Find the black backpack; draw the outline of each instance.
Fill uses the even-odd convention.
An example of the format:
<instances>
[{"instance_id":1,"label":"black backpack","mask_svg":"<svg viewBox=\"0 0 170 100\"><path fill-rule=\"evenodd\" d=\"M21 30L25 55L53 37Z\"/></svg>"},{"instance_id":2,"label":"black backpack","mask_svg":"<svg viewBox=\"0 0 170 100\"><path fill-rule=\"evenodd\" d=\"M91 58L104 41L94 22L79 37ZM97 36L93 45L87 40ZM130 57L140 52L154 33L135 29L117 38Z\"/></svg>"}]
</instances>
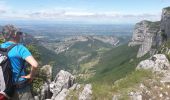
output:
<instances>
[{"instance_id":1,"label":"black backpack","mask_svg":"<svg viewBox=\"0 0 170 100\"><path fill-rule=\"evenodd\" d=\"M6 96L7 98L12 97L13 94L15 89L14 88L12 80L12 67L10 61L8 57L8 53L11 49L17 45L18 44L14 44L12 45L7 48L0 48L0 93Z\"/></svg>"}]
</instances>

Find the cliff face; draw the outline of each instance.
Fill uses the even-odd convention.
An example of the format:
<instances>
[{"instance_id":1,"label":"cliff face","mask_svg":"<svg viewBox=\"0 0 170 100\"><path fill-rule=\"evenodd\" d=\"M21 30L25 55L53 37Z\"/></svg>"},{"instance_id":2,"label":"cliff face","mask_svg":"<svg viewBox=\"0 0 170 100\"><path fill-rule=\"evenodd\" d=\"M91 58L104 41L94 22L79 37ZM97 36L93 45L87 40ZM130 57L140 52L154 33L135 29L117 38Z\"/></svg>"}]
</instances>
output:
<instances>
[{"instance_id":1,"label":"cliff face","mask_svg":"<svg viewBox=\"0 0 170 100\"><path fill-rule=\"evenodd\" d=\"M161 28L160 26L161 30L161 31L165 32L165 35L166 33L169 38L170 36L170 7L166 7L168 8L164 8L162 11L162 15L161 18L162 16L161 21Z\"/></svg>"},{"instance_id":2,"label":"cliff face","mask_svg":"<svg viewBox=\"0 0 170 100\"><path fill-rule=\"evenodd\" d=\"M153 22L144 20L136 24L134 29L132 39L130 43L129 42L129 46L133 46L140 45L139 51L138 52L137 57L141 57L150 51L152 46L156 46L159 42L161 40L159 34L158 35L160 27L160 22Z\"/></svg>"},{"instance_id":3,"label":"cliff face","mask_svg":"<svg viewBox=\"0 0 170 100\"><path fill-rule=\"evenodd\" d=\"M131 43L130 41L129 46L141 45L140 46L139 50L137 56L137 57L141 57L150 51L151 51L152 47L157 47L157 46L162 44L162 42L163 42L169 38L170 38L170 7L167 7L162 10L162 12L161 21L155 22L147 21L145 20L140 22L135 25L135 27L132 38Z\"/></svg>"}]
</instances>

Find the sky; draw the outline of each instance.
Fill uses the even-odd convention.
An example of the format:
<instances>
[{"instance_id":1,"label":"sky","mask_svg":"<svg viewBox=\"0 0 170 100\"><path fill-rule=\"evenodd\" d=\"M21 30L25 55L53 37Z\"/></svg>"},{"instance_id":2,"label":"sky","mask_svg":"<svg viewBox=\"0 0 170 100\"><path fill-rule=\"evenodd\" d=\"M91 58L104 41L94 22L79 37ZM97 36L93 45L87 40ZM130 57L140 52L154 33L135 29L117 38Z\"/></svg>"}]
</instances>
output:
<instances>
[{"instance_id":1,"label":"sky","mask_svg":"<svg viewBox=\"0 0 170 100\"><path fill-rule=\"evenodd\" d=\"M83 23L97 23L102 24L100 23L109 24L119 24L130 23L134 23L138 22L142 20L158 21L162 18L161 17L162 8L170 6L170 0L0 0L0 21L21 21L19 22L26 21L37 21L42 22L40 21L49 22L69 22L74 23L78 22Z\"/></svg>"}]
</instances>

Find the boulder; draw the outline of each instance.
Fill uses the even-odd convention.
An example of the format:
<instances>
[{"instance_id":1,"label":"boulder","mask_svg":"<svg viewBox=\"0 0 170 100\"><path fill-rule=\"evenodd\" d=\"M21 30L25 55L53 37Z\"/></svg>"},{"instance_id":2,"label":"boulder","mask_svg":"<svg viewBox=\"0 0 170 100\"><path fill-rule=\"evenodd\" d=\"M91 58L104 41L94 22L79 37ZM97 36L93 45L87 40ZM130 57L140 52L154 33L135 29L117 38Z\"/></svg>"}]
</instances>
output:
<instances>
[{"instance_id":1,"label":"boulder","mask_svg":"<svg viewBox=\"0 0 170 100\"><path fill-rule=\"evenodd\" d=\"M92 90L92 85L90 84L86 84L83 90L80 94L79 96L79 100L91 100Z\"/></svg>"},{"instance_id":2,"label":"boulder","mask_svg":"<svg viewBox=\"0 0 170 100\"><path fill-rule=\"evenodd\" d=\"M55 99L58 94L64 89L70 89L68 88L72 87L73 83L74 85L75 77L73 75L66 71L62 70L56 75L56 76L53 82L50 83L50 90L53 94L52 99Z\"/></svg>"},{"instance_id":3,"label":"boulder","mask_svg":"<svg viewBox=\"0 0 170 100\"><path fill-rule=\"evenodd\" d=\"M69 90L67 89L63 89L55 98L54 100L66 100L67 95L69 94Z\"/></svg>"},{"instance_id":4,"label":"boulder","mask_svg":"<svg viewBox=\"0 0 170 100\"><path fill-rule=\"evenodd\" d=\"M121 95L114 95L112 99L113 100L119 100L120 96Z\"/></svg>"},{"instance_id":5,"label":"boulder","mask_svg":"<svg viewBox=\"0 0 170 100\"><path fill-rule=\"evenodd\" d=\"M150 69L154 72L165 72L170 69L170 64L168 60L164 54L158 54L154 55L150 58L146 60L142 61L138 64L136 69Z\"/></svg>"},{"instance_id":6,"label":"boulder","mask_svg":"<svg viewBox=\"0 0 170 100\"><path fill-rule=\"evenodd\" d=\"M45 84L41 87L42 89L41 90L40 99L42 100L46 99L50 99L52 97L52 93L50 91L50 87L48 83L43 83Z\"/></svg>"},{"instance_id":7,"label":"boulder","mask_svg":"<svg viewBox=\"0 0 170 100\"><path fill-rule=\"evenodd\" d=\"M129 100L142 100L142 93L138 92L130 92L130 94L129 95L131 99Z\"/></svg>"},{"instance_id":8,"label":"boulder","mask_svg":"<svg viewBox=\"0 0 170 100\"><path fill-rule=\"evenodd\" d=\"M45 75L47 79L46 81L49 82L51 82L52 74L52 66L48 65L43 65L45 66L42 66L41 70Z\"/></svg>"}]
</instances>

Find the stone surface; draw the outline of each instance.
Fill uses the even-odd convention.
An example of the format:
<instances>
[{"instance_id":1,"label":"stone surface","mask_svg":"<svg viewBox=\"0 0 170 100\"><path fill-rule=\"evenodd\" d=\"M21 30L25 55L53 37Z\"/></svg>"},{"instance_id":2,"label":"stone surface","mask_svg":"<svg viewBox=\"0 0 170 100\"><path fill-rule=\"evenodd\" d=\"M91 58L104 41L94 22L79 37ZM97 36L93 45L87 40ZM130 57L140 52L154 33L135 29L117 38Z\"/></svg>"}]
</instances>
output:
<instances>
[{"instance_id":1,"label":"stone surface","mask_svg":"<svg viewBox=\"0 0 170 100\"><path fill-rule=\"evenodd\" d=\"M72 88L72 86L74 83L75 77L73 75L66 71L62 70L56 75L56 76L53 82L51 82L50 86L50 90L53 94L52 99L55 99L58 94L64 89L69 89L71 86Z\"/></svg>"},{"instance_id":2,"label":"stone surface","mask_svg":"<svg viewBox=\"0 0 170 100\"><path fill-rule=\"evenodd\" d=\"M168 6L166 9L165 7L162 11L161 22L161 28L160 26L161 30L164 30L165 31L165 35L166 33L169 38L170 36L170 10Z\"/></svg>"},{"instance_id":3,"label":"stone surface","mask_svg":"<svg viewBox=\"0 0 170 100\"><path fill-rule=\"evenodd\" d=\"M160 22L153 22L144 20L136 24L134 29L132 39L130 43L129 41L129 46L133 46L140 45L140 47L138 51L137 57L141 57L150 51L152 46L154 45L154 46L158 44L157 42L159 42L161 40L159 36L158 37L158 33L160 29Z\"/></svg>"},{"instance_id":4,"label":"stone surface","mask_svg":"<svg viewBox=\"0 0 170 100\"><path fill-rule=\"evenodd\" d=\"M41 100L48 99L52 97L52 93L50 92L50 88L48 83L44 83L44 85L40 88L42 88L41 91L40 98Z\"/></svg>"},{"instance_id":5,"label":"stone surface","mask_svg":"<svg viewBox=\"0 0 170 100\"><path fill-rule=\"evenodd\" d=\"M170 81L170 70L168 70L161 79L160 82L164 83L168 83L169 85Z\"/></svg>"},{"instance_id":6,"label":"stone surface","mask_svg":"<svg viewBox=\"0 0 170 100\"><path fill-rule=\"evenodd\" d=\"M67 89L63 89L55 98L54 100L66 100L67 95L69 94L69 90Z\"/></svg>"},{"instance_id":7,"label":"stone surface","mask_svg":"<svg viewBox=\"0 0 170 100\"><path fill-rule=\"evenodd\" d=\"M41 72L42 70L45 75L47 79L46 81L49 82L51 82L52 74L52 66L48 65L44 65L41 69Z\"/></svg>"},{"instance_id":8,"label":"stone surface","mask_svg":"<svg viewBox=\"0 0 170 100\"><path fill-rule=\"evenodd\" d=\"M130 95L131 100L142 100L142 95L141 94L143 93L137 92L130 92L129 97Z\"/></svg>"},{"instance_id":9,"label":"stone surface","mask_svg":"<svg viewBox=\"0 0 170 100\"><path fill-rule=\"evenodd\" d=\"M79 95L79 100L91 100L92 90L92 85L90 84L86 84L83 90Z\"/></svg>"},{"instance_id":10,"label":"stone surface","mask_svg":"<svg viewBox=\"0 0 170 100\"><path fill-rule=\"evenodd\" d=\"M150 69L155 72L155 71L158 72L165 72L169 70L170 68L170 64L168 60L164 54L157 54L155 55L154 55L150 58L146 60L140 62L137 67L136 69Z\"/></svg>"},{"instance_id":11,"label":"stone surface","mask_svg":"<svg viewBox=\"0 0 170 100\"><path fill-rule=\"evenodd\" d=\"M38 96L34 96L34 100L39 100L39 97Z\"/></svg>"},{"instance_id":12,"label":"stone surface","mask_svg":"<svg viewBox=\"0 0 170 100\"><path fill-rule=\"evenodd\" d=\"M119 100L120 95L114 95L112 99L113 100Z\"/></svg>"},{"instance_id":13,"label":"stone surface","mask_svg":"<svg viewBox=\"0 0 170 100\"><path fill-rule=\"evenodd\" d=\"M68 88L71 90L76 90L76 89L78 85L76 82L72 87Z\"/></svg>"}]
</instances>

